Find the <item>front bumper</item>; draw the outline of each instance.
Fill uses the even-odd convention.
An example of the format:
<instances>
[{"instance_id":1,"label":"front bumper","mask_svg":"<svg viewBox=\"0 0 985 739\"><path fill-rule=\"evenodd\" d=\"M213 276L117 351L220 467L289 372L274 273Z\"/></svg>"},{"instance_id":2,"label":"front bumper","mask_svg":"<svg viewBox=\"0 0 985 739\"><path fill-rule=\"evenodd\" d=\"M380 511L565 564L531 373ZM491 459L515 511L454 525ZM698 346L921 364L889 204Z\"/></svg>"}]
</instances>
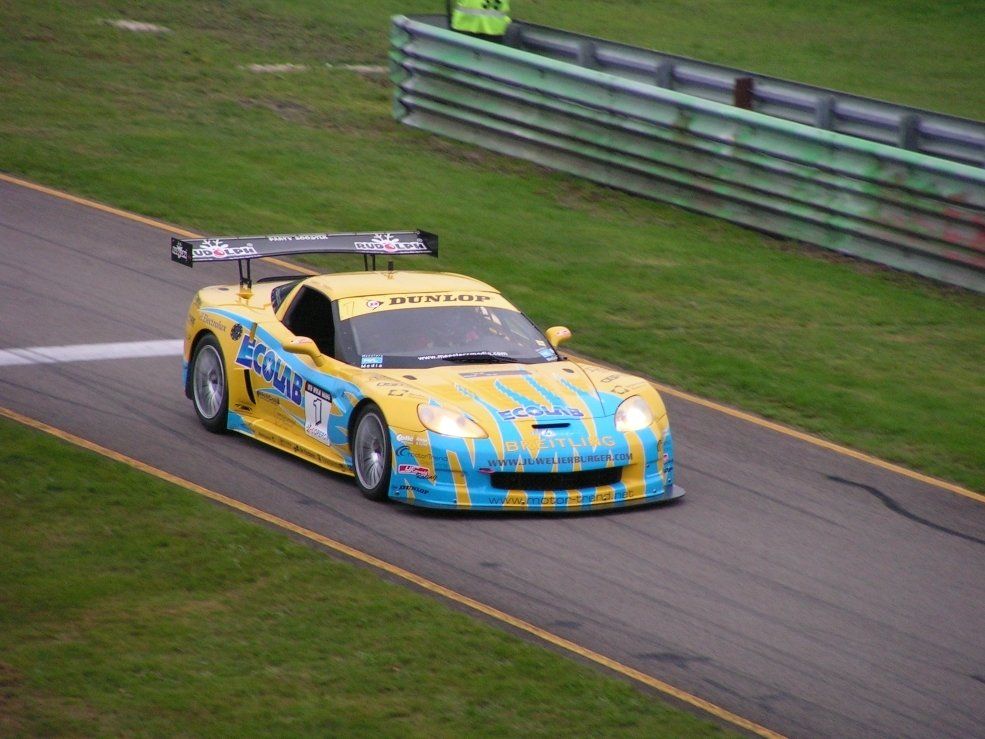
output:
<instances>
[{"instance_id":1,"label":"front bumper","mask_svg":"<svg viewBox=\"0 0 985 739\"><path fill-rule=\"evenodd\" d=\"M652 432L605 437L611 446L563 450L542 448L533 454L522 452L511 455L488 439L466 440L444 437L429 433L390 431L394 455L389 498L407 504L429 508L462 510L568 512L615 508L668 501L681 497L685 491L674 483L673 440L667 428L660 437ZM614 466L620 468L619 480L608 484L570 489L502 489L494 472L536 473L540 484L545 479L571 480L572 474L611 470Z\"/></svg>"}]
</instances>

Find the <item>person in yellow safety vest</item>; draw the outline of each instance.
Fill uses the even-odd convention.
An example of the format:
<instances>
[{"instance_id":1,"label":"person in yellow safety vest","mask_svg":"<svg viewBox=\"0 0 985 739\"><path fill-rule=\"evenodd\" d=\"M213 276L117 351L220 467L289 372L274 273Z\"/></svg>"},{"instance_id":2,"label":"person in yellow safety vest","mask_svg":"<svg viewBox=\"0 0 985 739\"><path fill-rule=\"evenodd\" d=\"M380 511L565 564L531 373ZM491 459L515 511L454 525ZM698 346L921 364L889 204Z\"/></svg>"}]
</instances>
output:
<instances>
[{"instance_id":1,"label":"person in yellow safety vest","mask_svg":"<svg viewBox=\"0 0 985 739\"><path fill-rule=\"evenodd\" d=\"M490 40L501 41L511 21L509 14L509 0L455 0L453 9L450 15L450 26L453 30Z\"/></svg>"}]
</instances>

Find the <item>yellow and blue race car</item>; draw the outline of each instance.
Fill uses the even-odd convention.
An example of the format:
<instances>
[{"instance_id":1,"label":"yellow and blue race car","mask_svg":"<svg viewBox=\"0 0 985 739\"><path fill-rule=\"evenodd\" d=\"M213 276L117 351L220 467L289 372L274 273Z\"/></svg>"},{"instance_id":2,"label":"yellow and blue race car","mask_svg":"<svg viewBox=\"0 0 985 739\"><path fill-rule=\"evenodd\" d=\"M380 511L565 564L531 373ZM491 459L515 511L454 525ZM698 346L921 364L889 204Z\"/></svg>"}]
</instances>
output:
<instances>
[{"instance_id":1,"label":"yellow and blue race car","mask_svg":"<svg viewBox=\"0 0 985 739\"><path fill-rule=\"evenodd\" d=\"M365 497L444 509L574 511L671 500L684 494L674 483L673 444L665 407L657 391L646 380L559 354L559 345L572 334L560 325L542 332L494 288L476 279L449 273L393 270L393 256L415 254L437 256L437 236L420 230L382 233L325 233L171 240L172 260L188 266L203 262L238 261L240 284L208 287L197 292L188 311L184 345L184 387L202 424L211 432L237 431L338 473L352 475ZM314 252L363 254L367 271L252 281L251 259ZM377 257L387 257L387 269L375 270Z\"/></svg>"}]
</instances>

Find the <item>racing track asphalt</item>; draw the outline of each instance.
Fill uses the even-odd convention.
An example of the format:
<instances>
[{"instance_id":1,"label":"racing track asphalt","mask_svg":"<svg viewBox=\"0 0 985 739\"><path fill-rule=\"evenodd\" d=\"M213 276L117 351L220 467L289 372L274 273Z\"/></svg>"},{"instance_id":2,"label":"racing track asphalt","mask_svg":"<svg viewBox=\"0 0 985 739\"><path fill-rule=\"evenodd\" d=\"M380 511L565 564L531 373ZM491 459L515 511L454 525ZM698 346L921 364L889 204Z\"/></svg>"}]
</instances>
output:
<instances>
[{"instance_id":1,"label":"racing track asphalt","mask_svg":"<svg viewBox=\"0 0 985 739\"><path fill-rule=\"evenodd\" d=\"M0 404L332 538L541 627L785 735L808 737L985 737L985 509L979 497L962 495L676 397L666 396L678 454L678 480L689 492L679 504L592 515L560 516L437 514L363 500L352 483L240 436L211 436L200 427L180 387L180 358L172 356L0 367ZM167 234L157 228L0 180L0 349L179 339L189 298L200 285L235 281L235 269L223 264L188 269L169 262Z\"/></svg>"}]
</instances>

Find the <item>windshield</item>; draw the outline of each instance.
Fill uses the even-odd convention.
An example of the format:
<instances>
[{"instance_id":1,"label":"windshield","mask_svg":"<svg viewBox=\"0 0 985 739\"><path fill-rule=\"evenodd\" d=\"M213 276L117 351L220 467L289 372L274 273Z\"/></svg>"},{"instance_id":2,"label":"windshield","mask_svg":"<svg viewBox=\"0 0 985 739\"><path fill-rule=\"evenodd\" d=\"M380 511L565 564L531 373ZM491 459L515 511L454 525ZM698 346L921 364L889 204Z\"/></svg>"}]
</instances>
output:
<instances>
[{"instance_id":1,"label":"windshield","mask_svg":"<svg viewBox=\"0 0 985 739\"><path fill-rule=\"evenodd\" d=\"M505 362L540 363L558 360L558 356L537 328L521 313L503 308L483 306L443 306L367 313L339 322L338 346L342 361L364 368L422 368L453 364L475 364Z\"/></svg>"}]
</instances>

